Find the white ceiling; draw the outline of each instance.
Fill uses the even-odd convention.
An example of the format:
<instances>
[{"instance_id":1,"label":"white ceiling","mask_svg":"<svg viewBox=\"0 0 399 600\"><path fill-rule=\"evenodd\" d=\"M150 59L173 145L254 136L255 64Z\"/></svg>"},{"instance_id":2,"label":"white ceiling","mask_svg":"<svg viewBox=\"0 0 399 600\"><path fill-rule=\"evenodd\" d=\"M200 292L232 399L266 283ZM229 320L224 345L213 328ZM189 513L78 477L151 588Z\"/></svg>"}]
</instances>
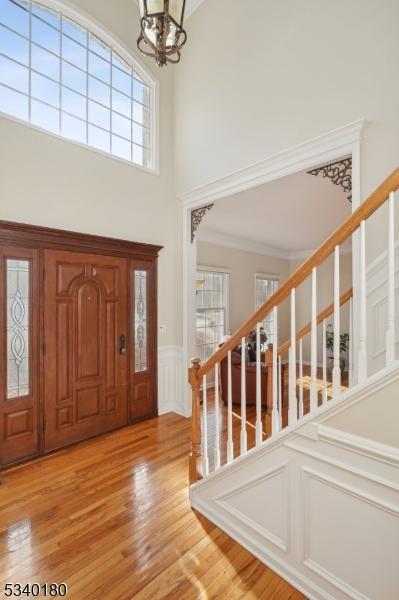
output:
<instances>
[{"instance_id":1,"label":"white ceiling","mask_svg":"<svg viewBox=\"0 0 399 600\"><path fill-rule=\"evenodd\" d=\"M298 256L317 248L351 213L351 205L342 189L320 175L316 177L305 173L298 173L216 202L212 210L207 213L202 222L197 235L199 240L214 242L229 246L246 247L254 251L261 250L266 253L291 257Z\"/></svg>"},{"instance_id":2,"label":"white ceiling","mask_svg":"<svg viewBox=\"0 0 399 600\"><path fill-rule=\"evenodd\" d=\"M204 1L205 0L186 0L186 4L185 13L186 17L190 17L193 13Z\"/></svg>"}]
</instances>

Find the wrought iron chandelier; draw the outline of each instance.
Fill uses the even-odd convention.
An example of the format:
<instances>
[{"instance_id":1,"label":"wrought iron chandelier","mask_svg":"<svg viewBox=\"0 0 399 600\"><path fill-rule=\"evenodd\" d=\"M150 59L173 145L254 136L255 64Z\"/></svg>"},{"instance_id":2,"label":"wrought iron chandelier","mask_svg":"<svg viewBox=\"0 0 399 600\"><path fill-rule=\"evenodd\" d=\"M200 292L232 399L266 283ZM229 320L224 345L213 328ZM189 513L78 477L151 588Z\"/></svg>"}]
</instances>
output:
<instances>
[{"instance_id":1,"label":"wrought iron chandelier","mask_svg":"<svg viewBox=\"0 0 399 600\"><path fill-rule=\"evenodd\" d=\"M180 59L180 52L187 39L187 34L183 28L183 24L186 0L138 0L141 22L141 33L137 41L137 45L140 51L146 55L154 57L158 65L162 67L168 63L178 63Z\"/></svg>"}]
</instances>

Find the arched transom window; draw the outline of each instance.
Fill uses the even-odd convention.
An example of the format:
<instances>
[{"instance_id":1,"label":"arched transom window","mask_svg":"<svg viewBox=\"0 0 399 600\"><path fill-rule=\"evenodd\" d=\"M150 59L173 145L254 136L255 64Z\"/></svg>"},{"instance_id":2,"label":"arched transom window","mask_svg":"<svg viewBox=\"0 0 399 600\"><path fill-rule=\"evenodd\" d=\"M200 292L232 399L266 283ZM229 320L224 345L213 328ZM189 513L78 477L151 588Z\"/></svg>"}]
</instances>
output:
<instances>
[{"instance_id":1,"label":"arched transom window","mask_svg":"<svg viewBox=\"0 0 399 600\"><path fill-rule=\"evenodd\" d=\"M0 111L7 115L28 122L45 130L149 169L155 169L154 126L155 83L118 45L84 21L67 11L55 9L46 1L46 5L27 0L0 0Z\"/></svg>"}]
</instances>

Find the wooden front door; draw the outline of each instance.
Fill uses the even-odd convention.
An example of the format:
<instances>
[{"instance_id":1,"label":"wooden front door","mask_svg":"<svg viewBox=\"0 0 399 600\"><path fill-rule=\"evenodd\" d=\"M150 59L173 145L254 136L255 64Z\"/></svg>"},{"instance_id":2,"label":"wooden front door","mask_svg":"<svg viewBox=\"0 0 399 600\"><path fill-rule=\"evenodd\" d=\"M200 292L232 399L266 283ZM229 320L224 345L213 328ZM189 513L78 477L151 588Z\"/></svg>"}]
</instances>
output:
<instances>
[{"instance_id":1,"label":"wooden front door","mask_svg":"<svg viewBox=\"0 0 399 600\"><path fill-rule=\"evenodd\" d=\"M127 393L128 389L128 377L127 270L128 260L121 258L54 250L44 250L44 409L45 419L44 450L49 451L127 424L128 420Z\"/></svg>"}]
</instances>

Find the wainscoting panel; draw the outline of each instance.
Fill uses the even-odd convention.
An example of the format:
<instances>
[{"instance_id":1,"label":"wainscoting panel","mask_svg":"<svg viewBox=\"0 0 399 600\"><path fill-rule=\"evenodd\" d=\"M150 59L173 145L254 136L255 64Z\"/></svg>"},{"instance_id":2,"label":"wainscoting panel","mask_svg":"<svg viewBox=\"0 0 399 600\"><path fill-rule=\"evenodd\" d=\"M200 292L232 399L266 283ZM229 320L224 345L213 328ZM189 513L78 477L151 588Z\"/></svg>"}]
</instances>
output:
<instances>
[{"instance_id":1,"label":"wainscoting panel","mask_svg":"<svg viewBox=\"0 0 399 600\"><path fill-rule=\"evenodd\" d=\"M170 412L174 412L186 416L184 412L182 392L183 388L183 375L187 377L186 370L183 374L183 348L178 346L160 346L158 350L158 413L161 415Z\"/></svg>"},{"instance_id":2,"label":"wainscoting panel","mask_svg":"<svg viewBox=\"0 0 399 600\"><path fill-rule=\"evenodd\" d=\"M240 519L251 529L285 552L288 550L289 505L288 480L286 471L287 461L260 475L243 482L219 496L215 501L228 513Z\"/></svg>"},{"instance_id":3,"label":"wainscoting panel","mask_svg":"<svg viewBox=\"0 0 399 600\"><path fill-rule=\"evenodd\" d=\"M350 598L365 600L371 598L388 600L396 597L398 592L397 581L391 576L397 567L397 558L399 534L399 507L371 495L353 485L348 485L337 478L326 476L321 472L304 467L302 473L304 504L303 502L304 542L304 564L315 573L342 591ZM337 547L345 548L344 552L336 552ZM384 560L380 561L383 548ZM348 561L348 556L354 559Z\"/></svg>"},{"instance_id":4,"label":"wainscoting panel","mask_svg":"<svg viewBox=\"0 0 399 600\"><path fill-rule=\"evenodd\" d=\"M344 402L331 403L319 418L292 431L283 431L274 438L190 487L191 505L310 599L325 600L393 600L399 597L399 571L397 567L399 552L399 463L397 449L319 424L328 414L343 413L352 405L360 404L369 397L369 389L360 389ZM399 383L399 363L394 369L376 378L370 389Z\"/></svg>"}]
</instances>

